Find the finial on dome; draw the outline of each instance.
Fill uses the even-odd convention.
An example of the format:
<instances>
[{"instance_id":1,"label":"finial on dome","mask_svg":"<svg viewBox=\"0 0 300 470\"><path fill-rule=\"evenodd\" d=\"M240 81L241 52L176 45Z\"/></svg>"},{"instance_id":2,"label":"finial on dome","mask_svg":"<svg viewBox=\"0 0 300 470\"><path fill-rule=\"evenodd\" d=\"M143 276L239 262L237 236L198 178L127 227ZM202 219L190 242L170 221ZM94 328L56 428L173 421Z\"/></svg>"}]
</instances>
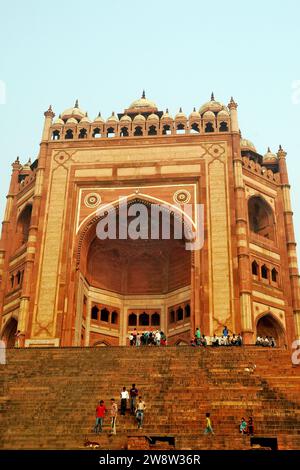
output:
<instances>
[{"instance_id":1,"label":"finial on dome","mask_svg":"<svg viewBox=\"0 0 300 470\"><path fill-rule=\"evenodd\" d=\"M182 107L180 107L179 112L180 113L182 113Z\"/></svg>"},{"instance_id":2,"label":"finial on dome","mask_svg":"<svg viewBox=\"0 0 300 470\"><path fill-rule=\"evenodd\" d=\"M279 146L279 150L282 150L282 147L280 143Z\"/></svg>"},{"instance_id":3,"label":"finial on dome","mask_svg":"<svg viewBox=\"0 0 300 470\"><path fill-rule=\"evenodd\" d=\"M166 114L170 113L169 112L168 108L166 108Z\"/></svg>"},{"instance_id":4,"label":"finial on dome","mask_svg":"<svg viewBox=\"0 0 300 470\"><path fill-rule=\"evenodd\" d=\"M193 112L196 112L196 108L194 106L193 108Z\"/></svg>"},{"instance_id":5,"label":"finial on dome","mask_svg":"<svg viewBox=\"0 0 300 470\"><path fill-rule=\"evenodd\" d=\"M74 106L75 108L79 108L79 103L77 98Z\"/></svg>"},{"instance_id":6,"label":"finial on dome","mask_svg":"<svg viewBox=\"0 0 300 470\"><path fill-rule=\"evenodd\" d=\"M88 117L88 112L86 112L85 115L85 117Z\"/></svg>"},{"instance_id":7,"label":"finial on dome","mask_svg":"<svg viewBox=\"0 0 300 470\"><path fill-rule=\"evenodd\" d=\"M112 112L112 116L115 116L115 112L113 110Z\"/></svg>"},{"instance_id":8,"label":"finial on dome","mask_svg":"<svg viewBox=\"0 0 300 470\"><path fill-rule=\"evenodd\" d=\"M101 117L101 113L100 110L97 117Z\"/></svg>"},{"instance_id":9,"label":"finial on dome","mask_svg":"<svg viewBox=\"0 0 300 470\"><path fill-rule=\"evenodd\" d=\"M214 101L215 100L213 91L211 94L211 101Z\"/></svg>"},{"instance_id":10,"label":"finial on dome","mask_svg":"<svg viewBox=\"0 0 300 470\"><path fill-rule=\"evenodd\" d=\"M271 153L270 147L268 146L267 152L270 153Z\"/></svg>"},{"instance_id":11,"label":"finial on dome","mask_svg":"<svg viewBox=\"0 0 300 470\"><path fill-rule=\"evenodd\" d=\"M145 94L145 90L143 90L142 97L140 98L145 99L146 98Z\"/></svg>"}]
</instances>

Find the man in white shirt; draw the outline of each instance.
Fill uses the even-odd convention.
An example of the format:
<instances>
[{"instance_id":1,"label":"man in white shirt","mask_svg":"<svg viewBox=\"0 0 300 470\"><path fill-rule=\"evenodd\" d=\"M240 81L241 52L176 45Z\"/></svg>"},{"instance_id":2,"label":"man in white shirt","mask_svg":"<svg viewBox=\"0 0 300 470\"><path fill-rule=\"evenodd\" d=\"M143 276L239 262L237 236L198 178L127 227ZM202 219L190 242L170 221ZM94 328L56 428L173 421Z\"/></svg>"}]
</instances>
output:
<instances>
[{"instance_id":1,"label":"man in white shirt","mask_svg":"<svg viewBox=\"0 0 300 470\"><path fill-rule=\"evenodd\" d=\"M129 394L125 387L124 386L120 394L121 398L121 415L125 416L127 405L127 401L129 398Z\"/></svg>"}]
</instances>

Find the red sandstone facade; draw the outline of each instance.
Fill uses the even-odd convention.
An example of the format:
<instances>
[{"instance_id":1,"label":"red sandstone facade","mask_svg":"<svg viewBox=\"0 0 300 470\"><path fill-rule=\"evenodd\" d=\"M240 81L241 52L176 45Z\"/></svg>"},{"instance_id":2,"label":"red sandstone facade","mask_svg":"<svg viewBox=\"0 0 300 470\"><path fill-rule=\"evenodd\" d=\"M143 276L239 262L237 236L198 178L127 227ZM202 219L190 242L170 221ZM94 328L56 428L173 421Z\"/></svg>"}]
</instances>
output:
<instances>
[{"instance_id":1,"label":"red sandstone facade","mask_svg":"<svg viewBox=\"0 0 300 470\"><path fill-rule=\"evenodd\" d=\"M13 347L16 331L21 330L21 346L83 346L128 344L128 336L133 327L140 331L159 328L166 332L170 344L188 343L196 327L208 336L221 332L225 323L233 334L241 332L246 343L253 343L258 334L272 334L280 345L290 345L300 334L300 307L299 280L285 151L280 147L277 154L260 155L250 141L241 138L237 114L237 105L232 98L227 107L212 99L187 117L181 110L173 119L167 111L163 113L143 95L122 113L114 114L106 121L100 115L92 122L78 106L67 110L55 121L51 107L45 113L44 129L38 159L22 166L18 159L14 163L3 224L0 248L0 337ZM185 250L185 239L127 240L99 240L96 235L100 206L116 206L119 199L126 197L129 207L136 201L150 208L154 204L163 204L169 211L172 224L177 210L184 212L183 203L204 204L204 244L201 250ZM191 224L196 224L197 212L193 208Z\"/></svg>"}]
</instances>

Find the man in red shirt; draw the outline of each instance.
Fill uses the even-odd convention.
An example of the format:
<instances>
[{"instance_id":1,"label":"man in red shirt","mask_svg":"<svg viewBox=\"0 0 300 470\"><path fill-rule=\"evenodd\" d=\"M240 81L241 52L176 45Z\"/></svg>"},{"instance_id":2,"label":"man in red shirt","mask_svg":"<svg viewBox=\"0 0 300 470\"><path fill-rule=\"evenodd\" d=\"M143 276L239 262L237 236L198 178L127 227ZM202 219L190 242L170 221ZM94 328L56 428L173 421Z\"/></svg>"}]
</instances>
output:
<instances>
[{"instance_id":1,"label":"man in red shirt","mask_svg":"<svg viewBox=\"0 0 300 470\"><path fill-rule=\"evenodd\" d=\"M94 429L94 432L97 433L102 432L102 427L105 414L107 410L104 404L104 402L102 399L99 403L99 404L96 409L96 421Z\"/></svg>"}]
</instances>

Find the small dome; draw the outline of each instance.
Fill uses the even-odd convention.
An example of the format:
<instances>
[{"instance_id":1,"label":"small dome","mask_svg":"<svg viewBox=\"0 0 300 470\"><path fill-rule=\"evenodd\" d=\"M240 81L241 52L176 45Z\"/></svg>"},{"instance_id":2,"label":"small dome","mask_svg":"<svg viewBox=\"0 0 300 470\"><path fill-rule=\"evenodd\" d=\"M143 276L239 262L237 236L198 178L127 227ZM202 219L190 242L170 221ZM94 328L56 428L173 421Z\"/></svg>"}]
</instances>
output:
<instances>
[{"instance_id":1,"label":"small dome","mask_svg":"<svg viewBox=\"0 0 300 470\"><path fill-rule=\"evenodd\" d=\"M256 152L256 148L252 142L250 140L242 138L240 141L241 149L244 150L250 150Z\"/></svg>"},{"instance_id":2,"label":"small dome","mask_svg":"<svg viewBox=\"0 0 300 470\"><path fill-rule=\"evenodd\" d=\"M139 114L135 116L133 120L133 122L141 121L145 122L143 121L146 121L145 117L143 115Z\"/></svg>"},{"instance_id":3,"label":"small dome","mask_svg":"<svg viewBox=\"0 0 300 470\"><path fill-rule=\"evenodd\" d=\"M147 119L148 121L152 120L155 121L153 120L159 121L159 116L153 113L152 114L151 113Z\"/></svg>"},{"instance_id":4,"label":"small dome","mask_svg":"<svg viewBox=\"0 0 300 470\"><path fill-rule=\"evenodd\" d=\"M229 118L230 116L229 112L225 109L224 109L220 111L217 116L219 118Z\"/></svg>"},{"instance_id":5,"label":"small dome","mask_svg":"<svg viewBox=\"0 0 300 470\"><path fill-rule=\"evenodd\" d=\"M64 121L61 119L61 115L59 115L59 117L53 122L53 126L60 126L64 125Z\"/></svg>"},{"instance_id":6,"label":"small dome","mask_svg":"<svg viewBox=\"0 0 300 470\"><path fill-rule=\"evenodd\" d=\"M166 112L162 115L161 120L172 120L172 118L169 114L168 108L167 110L166 108Z\"/></svg>"},{"instance_id":7,"label":"small dome","mask_svg":"<svg viewBox=\"0 0 300 470\"><path fill-rule=\"evenodd\" d=\"M263 157L263 162L265 163L278 162L278 159L276 154L272 152L271 151L269 146L267 152Z\"/></svg>"},{"instance_id":8,"label":"small dome","mask_svg":"<svg viewBox=\"0 0 300 470\"><path fill-rule=\"evenodd\" d=\"M200 113L196 111L196 108L193 108L193 110L189 116L189 118L190 120L194 118L194 119L197 118L195 119L200 119L201 115L200 117Z\"/></svg>"},{"instance_id":9,"label":"small dome","mask_svg":"<svg viewBox=\"0 0 300 470\"><path fill-rule=\"evenodd\" d=\"M61 116L63 120L67 120L72 117L78 120L81 120L85 115L86 114L85 111L81 110L79 107L78 101L77 99L73 108L66 109L62 114Z\"/></svg>"},{"instance_id":10,"label":"small dome","mask_svg":"<svg viewBox=\"0 0 300 470\"><path fill-rule=\"evenodd\" d=\"M206 111L203 115L203 118L208 119L215 119L215 115L214 112L210 111Z\"/></svg>"},{"instance_id":11,"label":"small dome","mask_svg":"<svg viewBox=\"0 0 300 470\"><path fill-rule=\"evenodd\" d=\"M96 123L105 123L105 121L102 117L100 112L99 112L97 117L95 118L93 122Z\"/></svg>"},{"instance_id":12,"label":"small dome","mask_svg":"<svg viewBox=\"0 0 300 470\"><path fill-rule=\"evenodd\" d=\"M67 124L78 124L78 121L73 117L72 117L68 119L66 123Z\"/></svg>"},{"instance_id":13,"label":"small dome","mask_svg":"<svg viewBox=\"0 0 300 470\"><path fill-rule=\"evenodd\" d=\"M132 122L132 120L130 116L126 114L125 114L121 117L120 122L128 122L128 123Z\"/></svg>"},{"instance_id":14,"label":"small dome","mask_svg":"<svg viewBox=\"0 0 300 470\"><path fill-rule=\"evenodd\" d=\"M204 104L200 107L199 112L201 114L205 113L206 111L219 112L224 109L226 109L226 106L219 102L214 100L214 94L212 93L210 101Z\"/></svg>"},{"instance_id":15,"label":"small dome","mask_svg":"<svg viewBox=\"0 0 300 470\"><path fill-rule=\"evenodd\" d=\"M91 121L88 117L87 112L85 116L83 119L81 119L80 123L91 123Z\"/></svg>"},{"instance_id":16,"label":"small dome","mask_svg":"<svg viewBox=\"0 0 300 470\"><path fill-rule=\"evenodd\" d=\"M148 100L145 95L145 91L143 91L142 97L139 99L138 99L131 103L129 109L142 108L157 108L156 104L152 101Z\"/></svg>"},{"instance_id":17,"label":"small dome","mask_svg":"<svg viewBox=\"0 0 300 470\"><path fill-rule=\"evenodd\" d=\"M112 114L107 120L107 122L119 122L119 120L117 116L116 116L114 112L112 112Z\"/></svg>"},{"instance_id":18,"label":"small dome","mask_svg":"<svg viewBox=\"0 0 300 470\"><path fill-rule=\"evenodd\" d=\"M180 107L179 111L175 116L175 120L179 120L180 119L185 120L187 119L186 115L182 112L182 108Z\"/></svg>"}]
</instances>

